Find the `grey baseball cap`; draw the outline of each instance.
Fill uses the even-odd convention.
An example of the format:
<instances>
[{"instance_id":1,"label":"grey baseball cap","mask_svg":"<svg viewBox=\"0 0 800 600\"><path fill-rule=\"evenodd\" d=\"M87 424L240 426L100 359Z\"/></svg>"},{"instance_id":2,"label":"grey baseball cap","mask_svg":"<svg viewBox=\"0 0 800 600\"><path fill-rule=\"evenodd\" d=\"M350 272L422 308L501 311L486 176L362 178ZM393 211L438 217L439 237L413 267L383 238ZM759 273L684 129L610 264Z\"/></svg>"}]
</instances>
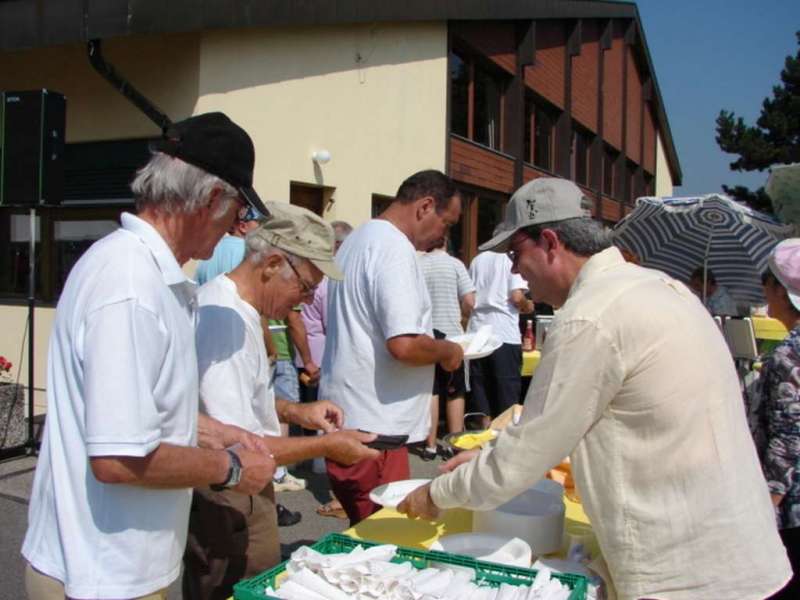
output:
<instances>
[{"instance_id":1,"label":"grey baseball cap","mask_svg":"<svg viewBox=\"0 0 800 600\"><path fill-rule=\"evenodd\" d=\"M273 246L300 257L306 258L331 279L342 280L344 276L334 260L335 240L333 228L319 216L301 207L282 202L265 202L269 217L248 235L257 236Z\"/></svg>"},{"instance_id":2,"label":"grey baseball cap","mask_svg":"<svg viewBox=\"0 0 800 600\"><path fill-rule=\"evenodd\" d=\"M544 177L532 180L521 187L513 194L506 208L505 219L495 230L494 237L480 246L479 251L490 250L500 252L507 250L510 239L516 231L529 226L591 216L591 202L576 184L567 179Z\"/></svg>"}]
</instances>

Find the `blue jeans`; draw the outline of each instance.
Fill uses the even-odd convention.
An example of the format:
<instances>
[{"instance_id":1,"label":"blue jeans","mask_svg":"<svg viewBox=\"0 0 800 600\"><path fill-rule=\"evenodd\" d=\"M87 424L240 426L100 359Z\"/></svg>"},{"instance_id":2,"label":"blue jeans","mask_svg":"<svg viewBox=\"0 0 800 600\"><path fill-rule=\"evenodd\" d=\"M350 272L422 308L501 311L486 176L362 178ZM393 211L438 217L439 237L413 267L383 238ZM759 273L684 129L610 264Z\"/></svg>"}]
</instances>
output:
<instances>
[{"instance_id":1,"label":"blue jeans","mask_svg":"<svg viewBox=\"0 0 800 600\"><path fill-rule=\"evenodd\" d=\"M288 401L295 402L300 402L299 391L298 374L296 368L291 360L278 360L274 365L273 383L276 398L282 398Z\"/></svg>"}]
</instances>

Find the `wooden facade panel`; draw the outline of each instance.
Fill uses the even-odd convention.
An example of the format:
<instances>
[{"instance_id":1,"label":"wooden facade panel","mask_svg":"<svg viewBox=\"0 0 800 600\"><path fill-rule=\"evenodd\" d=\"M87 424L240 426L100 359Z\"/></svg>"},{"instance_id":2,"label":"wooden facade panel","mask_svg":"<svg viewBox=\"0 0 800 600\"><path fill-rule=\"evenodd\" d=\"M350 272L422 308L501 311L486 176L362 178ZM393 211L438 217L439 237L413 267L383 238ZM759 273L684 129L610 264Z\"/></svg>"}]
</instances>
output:
<instances>
[{"instance_id":1,"label":"wooden facade panel","mask_svg":"<svg viewBox=\"0 0 800 600\"><path fill-rule=\"evenodd\" d=\"M536 45L535 64L525 68L525 81L527 85L556 106L563 109L565 105L565 68L566 46L566 31L565 22L558 20L546 20L537 22L536 29Z\"/></svg>"},{"instance_id":2,"label":"wooden facade panel","mask_svg":"<svg viewBox=\"0 0 800 600\"><path fill-rule=\"evenodd\" d=\"M523 183L526 183L532 180L542 177L552 177L553 175L544 171L542 171L532 166L524 165L523 168Z\"/></svg>"},{"instance_id":3,"label":"wooden facade panel","mask_svg":"<svg viewBox=\"0 0 800 600\"><path fill-rule=\"evenodd\" d=\"M645 170L652 174L655 174L656 164L656 122L653 113L653 108L651 103L645 103L644 114L644 128L643 132L644 140L644 147L643 166Z\"/></svg>"},{"instance_id":4,"label":"wooden facade panel","mask_svg":"<svg viewBox=\"0 0 800 600\"><path fill-rule=\"evenodd\" d=\"M598 132L598 89L599 31L598 22L591 20L585 20L582 25L583 35L580 54L571 59L572 77L571 96L572 108L572 117L593 132Z\"/></svg>"},{"instance_id":5,"label":"wooden facade panel","mask_svg":"<svg viewBox=\"0 0 800 600\"><path fill-rule=\"evenodd\" d=\"M603 52L603 68L604 72L603 93L603 135L607 143L619 150L622 150L622 134L623 104L622 99L623 85L623 74L624 40L620 31L615 31L611 47Z\"/></svg>"},{"instance_id":6,"label":"wooden facade panel","mask_svg":"<svg viewBox=\"0 0 800 600\"><path fill-rule=\"evenodd\" d=\"M501 68L513 75L516 69L516 50L515 46L516 34L513 23L500 23L484 22L478 23L470 22L468 23L458 23L453 26L453 33L470 47L493 62Z\"/></svg>"},{"instance_id":7,"label":"wooden facade panel","mask_svg":"<svg viewBox=\"0 0 800 600\"><path fill-rule=\"evenodd\" d=\"M505 193L511 193L513 189L514 164L512 160L456 137L451 137L450 144L450 158L449 173L452 178L461 182Z\"/></svg>"},{"instance_id":8,"label":"wooden facade panel","mask_svg":"<svg viewBox=\"0 0 800 600\"><path fill-rule=\"evenodd\" d=\"M626 47L628 65L627 70L626 137L626 155L636 163L641 163L642 119L642 79L631 47Z\"/></svg>"},{"instance_id":9,"label":"wooden facade panel","mask_svg":"<svg viewBox=\"0 0 800 600\"><path fill-rule=\"evenodd\" d=\"M620 218L620 210L621 206L619 202L603 195L601 202L601 218L604 220L617 222Z\"/></svg>"}]
</instances>

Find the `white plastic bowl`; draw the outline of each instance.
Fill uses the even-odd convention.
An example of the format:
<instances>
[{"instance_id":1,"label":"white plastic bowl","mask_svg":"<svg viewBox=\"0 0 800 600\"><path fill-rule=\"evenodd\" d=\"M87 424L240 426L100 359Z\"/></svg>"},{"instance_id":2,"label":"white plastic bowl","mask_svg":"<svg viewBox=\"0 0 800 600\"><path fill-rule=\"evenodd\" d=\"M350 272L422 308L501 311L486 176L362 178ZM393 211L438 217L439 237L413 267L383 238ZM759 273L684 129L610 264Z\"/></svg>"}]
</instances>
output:
<instances>
[{"instance_id":1,"label":"white plastic bowl","mask_svg":"<svg viewBox=\"0 0 800 600\"><path fill-rule=\"evenodd\" d=\"M554 481L543 479L527 490L502 506L490 511L476 511L473 515L473 531L520 538L529 544L534 555L538 556L555 552L561 548L564 528L565 510L563 499L563 486Z\"/></svg>"}]
</instances>

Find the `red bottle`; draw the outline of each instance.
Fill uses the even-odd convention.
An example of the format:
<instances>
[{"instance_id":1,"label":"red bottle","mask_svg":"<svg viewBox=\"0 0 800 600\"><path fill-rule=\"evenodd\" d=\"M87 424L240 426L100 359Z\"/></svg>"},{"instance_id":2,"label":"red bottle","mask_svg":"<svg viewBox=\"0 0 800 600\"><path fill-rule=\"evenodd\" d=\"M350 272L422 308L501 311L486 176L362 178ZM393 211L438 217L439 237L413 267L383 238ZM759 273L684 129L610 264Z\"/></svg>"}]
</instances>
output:
<instances>
[{"instance_id":1,"label":"red bottle","mask_svg":"<svg viewBox=\"0 0 800 600\"><path fill-rule=\"evenodd\" d=\"M522 339L522 351L527 352L535 350L535 338L532 320L527 320L525 332Z\"/></svg>"}]
</instances>

